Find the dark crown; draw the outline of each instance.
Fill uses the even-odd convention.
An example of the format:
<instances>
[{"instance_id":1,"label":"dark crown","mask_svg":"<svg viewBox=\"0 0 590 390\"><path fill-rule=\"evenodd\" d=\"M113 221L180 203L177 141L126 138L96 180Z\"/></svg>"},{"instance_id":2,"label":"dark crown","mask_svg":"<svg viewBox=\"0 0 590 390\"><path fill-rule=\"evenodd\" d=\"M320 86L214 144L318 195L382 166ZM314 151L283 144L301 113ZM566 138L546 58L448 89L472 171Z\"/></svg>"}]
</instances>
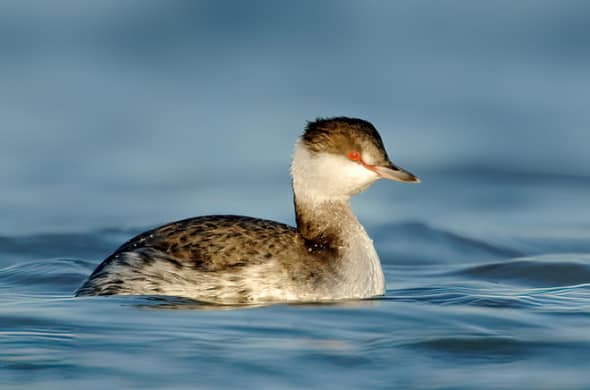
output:
<instances>
[{"instance_id":1,"label":"dark crown","mask_svg":"<svg viewBox=\"0 0 590 390\"><path fill-rule=\"evenodd\" d=\"M369 122L361 119L344 117L337 117L333 118L321 118L307 124L302 140L311 152L326 152L344 155L352 150L356 150L360 152L366 151L385 161L389 160L381 138L375 127Z\"/></svg>"}]
</instances>

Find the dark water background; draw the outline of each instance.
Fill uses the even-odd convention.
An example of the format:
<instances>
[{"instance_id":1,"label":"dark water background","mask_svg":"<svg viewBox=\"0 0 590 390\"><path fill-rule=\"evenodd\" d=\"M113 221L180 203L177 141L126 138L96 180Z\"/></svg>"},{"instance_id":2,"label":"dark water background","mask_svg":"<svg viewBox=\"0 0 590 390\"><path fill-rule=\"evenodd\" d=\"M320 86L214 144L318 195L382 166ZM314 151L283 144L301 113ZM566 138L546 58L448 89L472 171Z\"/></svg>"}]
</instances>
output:
<instances>
[{"instance_id":1,"label":"dark water background","mask_svg":"<svg viewBox=\"0 0 590 390\"><path fill-rule=\"evenodd\" d=\"M0 3L0 389L117 388L268 388L589 389L590 381L590 3L581 1L453 2L424 1L185 2L111 1L8 1ZM424 182L417 186L381 182L353 200L353 207L375 241L387 279L387 296L373 300L329 305L277 305L243 309L213 307L180 300L151 297L73 298L71 293L103 258L133 234L164 222L201 214L228 213L258 216L293 223L288 167L293 143L307 119L336 115L358 116L372 121L380 130L393 161L419 175Z\"/></svg>"}]
</instances>

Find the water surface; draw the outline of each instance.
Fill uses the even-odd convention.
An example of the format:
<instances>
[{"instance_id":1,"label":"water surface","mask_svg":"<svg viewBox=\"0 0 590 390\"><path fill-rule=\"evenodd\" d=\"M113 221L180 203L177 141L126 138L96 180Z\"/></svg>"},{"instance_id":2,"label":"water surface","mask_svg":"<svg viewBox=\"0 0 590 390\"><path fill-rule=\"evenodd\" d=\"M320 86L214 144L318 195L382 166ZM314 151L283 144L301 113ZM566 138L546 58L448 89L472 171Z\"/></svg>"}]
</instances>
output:
<instances>
[{"instance_id":1,"label":"water surface","mask_svg":"<svg viewBox=\"0 0 590 390\"><path fill-rule=\"evenodd\" d=\"M249 307L217 307L181 299L158 297L112 297L72 298L73 291L109 251L141 229L121 230L117 228L80 233L3 237L0 241L0 304L2 384L9 388L120 387L151 388L237 387L254 388L343 387L410 388L503 388L582 389L590 387L587 357L590 353L590 227L575 222L590 191L573 179L568 193L572 201L561 212L572 212L572 224L543 227L492 229L504 215L482 221L480 215L472 215L471 231L488 230L485 234L469 234L418 219L366 224L381 255L387 282L387 295L372 300L327 304L277 305ZM371 206L383 211L394 191L380 185L354 204L371 201ZM537 185L519 185L508 194L523 193L533 202L545 202ZM478 187L472 180L453 180L458 188ZM424 199L407 200L407 208L417 207Z\"/></svg>"},{"instance_id":2,"label":"water surface","mask_svg":"<svg viewBox=\"0 0 590 390\"><path fill-rule=\"evenodd\" d=\"M0 357L0 389L210 388L590 389L590 110L590 3L586 1L403 2L316 1L282 2L107 0L96 2L57 0L50 2L1 1L0 6ZM392 160L422 178L422 184L379 183L353 201L353 208L373 239L384 268L388 290L383 298L334 304L217 307L170 297L113 297L73 298L73 292L103 258L136 233L163 223L196 215L230 213L294 223L288 169L293 144L308 119L338 115L361 117L377 125Z\"/></svg>"}]
</instances>

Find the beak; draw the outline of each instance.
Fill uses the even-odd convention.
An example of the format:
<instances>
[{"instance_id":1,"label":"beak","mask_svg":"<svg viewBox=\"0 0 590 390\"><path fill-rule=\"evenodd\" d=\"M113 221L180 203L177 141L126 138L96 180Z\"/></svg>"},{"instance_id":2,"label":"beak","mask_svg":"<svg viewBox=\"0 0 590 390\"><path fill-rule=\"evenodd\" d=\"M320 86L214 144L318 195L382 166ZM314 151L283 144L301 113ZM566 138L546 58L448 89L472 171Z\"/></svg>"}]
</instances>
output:
<instances>
[{"instance_id":1,"label":"beak","mask_svg":"<svg viewBox=\"0 0 590 390\"><path fill-rule=\"evenodd\" d=\"M403 169L396 166L392 163L388 162L387 166L375 166L375 171L381 178L393 180L401 182L414 183L420 183L420 179L411 173Z\"/></svg>"}]
</instances>

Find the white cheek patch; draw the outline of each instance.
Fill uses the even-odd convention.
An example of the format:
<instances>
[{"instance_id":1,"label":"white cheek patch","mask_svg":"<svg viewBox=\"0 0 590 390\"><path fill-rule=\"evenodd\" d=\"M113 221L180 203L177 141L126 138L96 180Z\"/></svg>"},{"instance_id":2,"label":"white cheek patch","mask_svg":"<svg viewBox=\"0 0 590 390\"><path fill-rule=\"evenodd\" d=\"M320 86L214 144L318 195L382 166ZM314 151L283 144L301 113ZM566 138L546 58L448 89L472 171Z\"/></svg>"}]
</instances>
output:
<instances>
[{"instance_id":1,"label":"white cheek patch","mask_svg":"<svg viewBox=\"0 0 590 390\"><path fill-rule=\"evenodd\" d=\"M312 194L316 197L347 197L355 194L363 190L380 178L376 173L366 168L361 164L356 162L350 161L347 157L328 153L320 153L314 154L310 153L304 145L299 142L296 146L293 162L291 169L295 191L300 194L305 193Z\"/></svg>"},{"instance_id":2,"label":"white cheek patch","mask_svg":"<svg viewBox=\"0 0 590 390\"><path fill-rule=\"evenodd\" d=\"M368 165L375 165L376 163L376 161L373 156L367 153L363 153L361 157L363 162Z\"/></svg>"},{"instance_id":3,"label":"white cheek patch","mask_svg":"<svg viewBox=\"0 0 590 390\"><path fill-rule=\"evenodd\" d=\"M347 157L329 154L323 154L316 157L317 163L317 171L319 176L326 176L326 180L344 185L348 183L353 185L357 182L363 182L375 176L375 173L366 168L360 163L348 160Z\"/></svg>"}]
</instances>

